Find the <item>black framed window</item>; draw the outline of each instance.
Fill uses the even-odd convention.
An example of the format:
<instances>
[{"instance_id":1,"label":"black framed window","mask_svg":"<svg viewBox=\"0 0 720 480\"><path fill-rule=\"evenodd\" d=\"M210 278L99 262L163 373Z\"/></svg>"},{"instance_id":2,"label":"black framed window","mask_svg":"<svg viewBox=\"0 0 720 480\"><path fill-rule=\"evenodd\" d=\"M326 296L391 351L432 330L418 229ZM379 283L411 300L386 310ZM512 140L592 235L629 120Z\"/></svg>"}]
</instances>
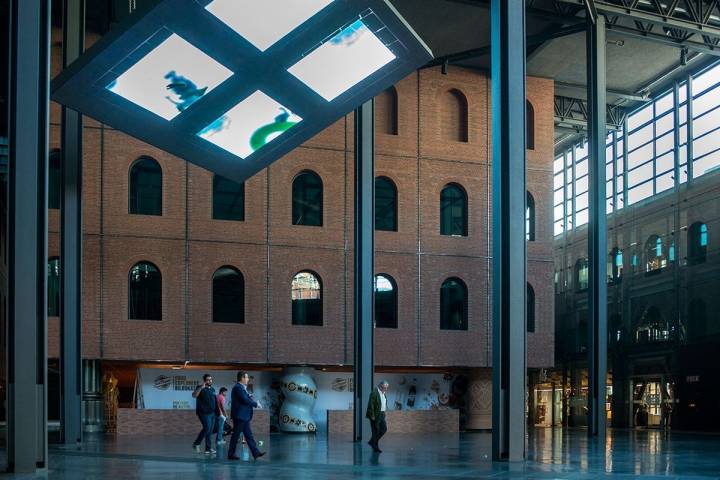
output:
<instances>
[{"instance_id":1,"label":"black framed window","mask_svg":"<svg viewBox=\"0 0 720 480\"><path fill-rule=\"evenodd\" d=\"M651 235L646 242L645 247L646 274L658 273L667 266L667 259L665 254L663 242L661 237L657 235Z\"/></svg>"},{"instance_id":2,"label":"black framed window","mask_svg":"<svg viewBox=\"0 0 720 480\"><path fill-rule=\"evenodd\" d=\"M129 214L155 215L159 216L162 215L162 170L158 162L149 157L141 157L133 163L130 170L129 181Z\"/></svg>"},{"instance_id":3,"label":"black framed window","mask_svg":"<svg viewBox=\"0 0 720 480\"><path fill-rule=\"evenodd\" d=\"M535 203L534 198L530 192L526 192L526 241L535 241Z\"/></svg>"},{"instance_id":4,"label":"black framed window","mask_svg":"<svg viewBox=\"0 0 720 480\"><path fill-rule=\"evenodd\" d=\"M608 257L607 271L608 279L608 283L612 284L616 284L620 283L622 279L623 267L623 252L618 247L613 248Z\"/></svg>"},{"instance_id":5,"label":"black framed window","mask_svg":"<svg viewBox=\"0 0 720 480\"><path fill-rule=\"evenodd\" d=\"M244 278L241 272L237 269L231 266L223 266L214 273L212 280L212 321L218 323L245 323L244 313Z\"/></svg>"},{"instance_id":6,"label":"black framed window","mask_svg":"<svg viewBox=\"0 0 720 480\"><path fill-rule=\"evenodd\" d=\"M245 184L236 182L216 174L213 177L213 194L212 213L213 219L222 220L241 221L245 221Z\"/></svg>"},{"instance_id":7,"label":"black framed window","mask_svg":"<svg viewBox=\"0 0 720 480\"><path fill-rule=\"evenodd\" d=\"M441 110L441 139L449 141L467 143L468 139L469 111L467 98L461 90L453 89L446 91L442 99Z\"/></svg>"},{"instance_id":8,"label":"black framed window","mask_svg":"<svg viewBox=\"0 0 720 480\"><path fill-rule=\"evenodd\" d=\"M706 224L702 222L695 222L688 228L688 263L691 265L699 264L705 262L707 257L708 235L708 228Z\"/></svg>"},{"instance_id":9,"label":"black framed window","mask_svg":"<svg viewBox=\"0 0 720 480\"><path fill-rule=\"evenodd\" d=\"M468 231L467 225L468 221L467 195L464 189L458 184L451 183L445 186L441 192L440 205L440 231L441 235L457 236L468 236Z\"/></svg>"},{"instance_id":10,"label":"black framed window","mask_svg":"<svg viewBox=\"0 0 720 480\"><path fill-rule=\"evenodd\" d=\"M391 276L383 273L376 275L374 280L375 296L375 326L378 328L398 328L398 313L397 290L396 282Z\"/></svg>"},{"instance_id":11,"label":"black framed window","mask_svg":"<svg viewBox=\"0 0 720 480\"><path fill-rule=\"evenodd\" d=\"M376 127L378 132L390 135L398 135L398 94L396 88L391 86L379 94L375 99Z\"/></svg>"},{"instance_id":12,"label":"black framed window","mask_svg":"<svg viewBox=\"0 0 720 480\"><path fill-rule=\"evenodd\" d=\"M61 205L61 199L62 181L61 170L62 154L59 149L54 149L49 153L48 190L48 208L53 209L59 209Z\"/></svg>"},{"instance_id":13,"label":"black framed window","mask_svg":"<svg viewBox=\"0 0 720 480\"><path fill-rule=\"evenodd\" d=\"M468 330L468 294L467 287L461 279L457 278L449 278L442 283L441 290L440 306L441 320L440 328L443 330Z\"/></svg>"},{"instance_id":14,"label":"black framed window","mask_svg":"<svg viewBox=\"0 0 720 480\"><path fill-rule=\"evenodd\" d=\"M589 283L589 264L588 259L584 258L585 259L578 259L575 264L575 269L576 291L580 292L588 289Z\"/></svg>"},{"instance_id":15,"label":"black framed window","mask_svg":"<svg viewBox=\"0 0 720 480\"><path fill-rule=\"evenodd\" d=\"M128 277L128 318L135 320L162 320L162 278L161 273L157 267L152 263L143 261L136 264L130 269Z\"/></svg>"},{"instance_id":16,"label":"black framed window","mask_svg":"<svg viewBox=\"0 0 720 480\"><path fill-rule=\"evenodd\" d=\"M291 285L292 319L292 325L298 325L323 326L322 298L322 286L321 281L318 275L309 271L303 271L296 274L293 279Z\"/></svg>"},{"instance_id":17,"label":"black framed window","mask_svg":"<svg viewBox=\"0 0 720 480\"><path fill-rule=\"evenodd\" d=\"M386 231L397 231L397 215L398 198L397 189L394 183L388 177L377 177L375 180L375 229Z\"/></svg>"},{"instance_id":18,"label":"black framed window","mask_svg":"<svg viewBox=\"0 0 720 480\"><path fill-rule=\"evenodd\" d=\"M303 171L294 178L292 186L292 225L319 226L323 226L323 184L321 179L315 172L309 171Z\"/></svg>"},{"instance_id":19,"label":"black framed window","mask_svg":"<svg viewBox=\"0 0 720 480\"><path fill-rule=\"evenodd\" d=\"M60 316L61 303L60 296L60 261L58 257L53 257L48 259L47 284L47 315L55 317Z\"/></svg>"},{"instance_id":20,"label":"black framed window","mask_svg":"<svg viewBox=\"0 0 720 480\"><path fill-rule=\"evenodd\" d=\"M535 123L534 108L532 104L526 99L526 148L530 150L534 150L535 144L534 142L535 138Z\"/></svg>"},{"instance_id":21,"label":"black framed window","mask_svg":"<svg viewBox=\"0 0 720 480\"><path fill-rule=\"evenodd\" d=\"M527 330L529 333L535 332L535 292L533 287L527 282L526 303Z\"/></svg>"}]
</instances>

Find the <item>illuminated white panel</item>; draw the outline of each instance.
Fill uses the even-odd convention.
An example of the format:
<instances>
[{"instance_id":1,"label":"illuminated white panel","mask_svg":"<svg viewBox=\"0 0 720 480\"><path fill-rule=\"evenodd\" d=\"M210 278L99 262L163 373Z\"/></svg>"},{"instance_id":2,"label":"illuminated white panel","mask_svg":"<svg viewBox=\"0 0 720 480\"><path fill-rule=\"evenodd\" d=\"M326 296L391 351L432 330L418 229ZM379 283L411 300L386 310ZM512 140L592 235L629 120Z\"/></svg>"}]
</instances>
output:
<instances>
[{"instance_id":1,"label":"illuminated white panel","mask_svg":"<svg viewBox=\"0 0 720 480\"><path fill-rule=\"evenodd\" d=\"M334 0L215 0L206 6L207 10L259 49L264 51L332 2Z\"/></svg>"},{"instance_id":2,"label":"illuminated white panel","mask_svg":"<svg viewBox=\"0 0 720 480\"><path fill-rule=\"evenodd\" d=\"M177 35L173 34L105 88L166 119L170 120L232 75L232 72Z\"/></svg>"},{"instance_id":3,"label":"illuminated white panel","mask_svg":"<svg viewBox=\"0 0 720 480\"><path fill-rule=\"evenodd\" d=\"M362 21L358 20L324 43L287 70L329 102L395 59L395 55L372 33Z\"/></svg>"},{"instance_id":4,"label":"illuminated white panel","mask_svg":"<svg viewBox=\"0 0 720 480\"><path fill-rule=\"evenodd\" d=\"M260 91L256 91L205 128L201 131L197 135L241 158L245 158L300 122L302 118L292 113L286 108L276 101Z\"/></svg>"}]
</instances>

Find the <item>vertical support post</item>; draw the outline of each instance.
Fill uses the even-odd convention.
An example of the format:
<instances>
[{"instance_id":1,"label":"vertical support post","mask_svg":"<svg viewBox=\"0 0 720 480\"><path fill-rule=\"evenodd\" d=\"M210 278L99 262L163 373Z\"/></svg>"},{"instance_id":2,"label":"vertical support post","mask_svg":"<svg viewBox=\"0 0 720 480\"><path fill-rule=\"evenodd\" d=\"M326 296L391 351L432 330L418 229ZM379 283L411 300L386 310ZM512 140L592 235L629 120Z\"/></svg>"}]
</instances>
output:
<instances>
[{"instance_id":1,"label":"vertical support post","mask_svg":"<svg viewBox=\"0 0 720 480\"><path fill-rule=\"evenodd\" d=\"M686 165L687 173L687 184L689 185L693 182L694 176L693 170L694 164L694 141L693 143L694 135L694 120L693 77L688 75L687 84L687 161Z\"/></svg>"},{"instance_id":2,"label":"vertical support post","mask_svg":"<svg viewBox=\"0 0 720 480\"><path fill-rule=\"evenodd\" d=\"M61 411L61 441L66 444L75 444L82 441L82 409L81 334L82 298L81 291L82 263L82 114L62 106L62 153L61 176L62 180L61 199L61 292L62 296L60 317L61 325L60 333ZM84 30L85 0L63 0L63 64L65 68L82 54L84 47Z\"/></svg>"},{"instance_id":3,"label":"vertical support post","mask_svg":"<svg viewBox=\"0 0 720 480\"><path fill-rule=\"evenodd\" d=\"M47 254L47 194L50 19L50 0L12 0L10 8L10 26L9 207L8 235L9 240L8 343L8 430L7 441L8 469L13 472L34 472L47 466L47 319L46 296Z\"/></svg>"},{"instance_id":4,"label":"vertical support post","mask_svg":"<svg viewBox=\"0 0 720 480\"><path fill-rule=\"evenodd\" d=\"M491 0L492 121L493 217L493 397L493 460L524 461L526 449L525 402L526 398L526 269L525 213L526 205L525 164L525 58L525 0Z\"/></svg>"},{"instance_id":5,"label":"vertical support post","mask_svg":"<svg viewBox=\"0 0 720 480\"><path fill-rule=\"evenodd\" d=\"M369 429L365 428L366 422L365 415L370 393L373 387L374 361L374 334L373 330L374 316L374 165L374 100L371 99L355 110L355 169L354 256L354 416L354 441L358 442L369 438Z\"/></svg>"},{"instance_id":6,"label":"vertical support post","mask_svg":"<svg viewBox=\"0 0 720 480\"><path fill-rule=\"evenodd\" d=\"M605 409L607 366L607 271L606 180L606 168L605 161L606 139L605 18L599 15L594 23L588 22L587 29L587 53L589 156L589 256L589 309L590 319L588 331L588 434L604 440L606 431L606 413Z\"/></svg>"}]
</instances>

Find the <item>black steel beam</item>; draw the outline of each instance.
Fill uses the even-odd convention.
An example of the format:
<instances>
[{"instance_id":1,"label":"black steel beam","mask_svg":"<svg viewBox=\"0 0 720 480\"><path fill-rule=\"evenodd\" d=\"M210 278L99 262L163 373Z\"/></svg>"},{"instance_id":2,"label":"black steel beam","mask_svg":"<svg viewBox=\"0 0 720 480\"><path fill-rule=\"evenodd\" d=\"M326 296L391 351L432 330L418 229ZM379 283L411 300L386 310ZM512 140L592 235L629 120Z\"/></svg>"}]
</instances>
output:
<instances>
[{"instance_id":1,"label":"black steel beam","mask_svg":"<svg viewBox=\"0 0 720 480\"><path fill-rule=\"evenodd\" d=\"M8 237L9 245L8 332L8 360L7 461L9 470L13 472L32 472L47 466L47 319L46 296L47 254L47 188L50 46L50 0L13 0L10 4L9 187Z\"/></svg>"},{"instance_id":2,"label":"black steel beam","mask_svg":"<svg viewBox=\"0 0 720 480\"><path fill-rule=\"evenodd\" d=\"M643 2L643 7L650 7L656 10L642 9L623 5L619 5L603 0L594 0L595 9L600 13L611 16L619 16L650 23L662 27L672 28L697 34L720 38L720 28L708 22L709 18L693 20L674 15L681 13L679 10L668 11L662 12L658 10L658 5L662 2ZM583 4L588 0L559 0L560 2L572 4ZM698 4L707 4L708 10L713 2L707 2L700 0ZM690 12L683 11L682 15L685 16Z\"/></svg>"},{"instance_id":3,"label":"black steel beam","mask_svg":"<svg viewBox=\"0 0 720 480\"><path fill-rule=\"evenodd\" d=\"M547 41L558 38L583 32L585 29L584 24L572 24L572 25L560 27L551 31L528 36L526 40L526 46L532 46L539 45ZM467 50L436 58L421 68L427 68L447 63L451 63L487 55L491 54L491 45L484 46Z\"/></svg>"},{"instance_id":4,"label":"black steel beam","mask_svg":"<svg viewBox=\"0 0 720 480\"><path fill-rule=\"evenodd\" d=\"M605 410L607 365L607 262L606 189L606 129L605 125L606 85L606 56L605 19L601 16L593 23L588 20L587 29L588 128L589 144L589 222L588 226L589 278L588 372L588 434L604 440L606 432L606 414Z\"/></svg>"},{"instance_id":5,"label":"black steel beam","mask_svg":"<svg viewBox=\"0 0 720 480\"><path fill-rule=\"evenodd\" d=\"M60 343L61 441L66 444L75 444L82 441L82 376L81 372L82 260L82 116L77 112L62 106L61 135L62 139L61 192L61 267L60 271L61 283ZM84 48L85 30L85 0L63 0L63 65L67 66L80 56Z\"/></svg>"},{"instance_id":6,"label":"black steel beam","mask_svg":"<svg viewBox=\"0 0 720 480\"><path fill-rule=\"evenodd\" d=\"M492 453L494 460L523 461L526 453L525 437L526 351L526 266L525 218L526 198L525 169L525 114L526 102L525 79L525 0L491 0L491 43L492 47L491 68L492 101L493 235L493 369Z\"/></svg>"},{"instance_id":7,"label":"black steel beam","mask_svg":"<svg viewBox=\"0 0 720 480\"><path fill-rule=\"evenodd\" d=\"M358 442L370 438L370 430L365 418L370 393L374 387L374 334L373 330L374 318L374 136L374 101L370 100L355 110L355 171L354 260L354 420L354 440Z\"/></svg>"}]
</instances>

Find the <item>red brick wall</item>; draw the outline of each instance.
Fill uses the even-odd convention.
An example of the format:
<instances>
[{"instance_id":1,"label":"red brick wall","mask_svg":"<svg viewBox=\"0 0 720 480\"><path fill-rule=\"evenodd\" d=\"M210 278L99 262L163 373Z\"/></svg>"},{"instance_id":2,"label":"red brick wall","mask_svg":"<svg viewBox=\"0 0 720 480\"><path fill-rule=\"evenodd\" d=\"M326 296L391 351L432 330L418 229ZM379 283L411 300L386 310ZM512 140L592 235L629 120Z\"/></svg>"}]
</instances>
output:
<instances>
[{"instance_id":1,"label":"red brick wall","mask_svg":"<svg viewBox=\"0 0 720 480\"><path fill-rule=\"evenodd\" d=\"M350 114L245 183L245 222L212 220L212 174L89 119L85 129L84 202L84 355L91 358L242 363L351 364L352 360L353 118ZM490 357L491 243L490 81L482 72L453 68L447 76L437 68L416 72L396 84L398 100L398 135L376 134L376 175L388 176L398 187L398 231L376 233L376 271L393 276L399 288L399 329L376 329L376 362L388 366L488 366ZM533 78L528 79L528 97L535 109L535 149L528 152L528 185L536 204L536 241L528 244L528 277L536 292L536 333L529 335L529 366L550 366L553 362L552 232L553 81ZM163 318L162 322L127 320L127 274L132 265L143 259L157 264L163 276ZM163 216L128 215L128 175L131 164L142 154L155 158L163 169ZM239 268L245 279L245 324L212 324L211 279L216 269L225 264ZM324 184L323 227L292 226L291 222L291 186L294 176L306 168L319 174ZM323 281L323 327L291 325L290 281L298 271L314 270ZM440 331L439 287L450 276L460 277L469 287L469 331ZM448 182L460 183L468 194L469 221L467 238L439 235L439 193ZM468 142L445 140L442 132L460 124L448 91L458 90L468 103ZM51 255L59 250L57 210L49 213ZM57 319L50 319L50 354L57 355ZM59 146L58 108L53 107L52 145ZM378 115L387 115L384 104L378 106Z\"/></svg>"}]
</instances>

